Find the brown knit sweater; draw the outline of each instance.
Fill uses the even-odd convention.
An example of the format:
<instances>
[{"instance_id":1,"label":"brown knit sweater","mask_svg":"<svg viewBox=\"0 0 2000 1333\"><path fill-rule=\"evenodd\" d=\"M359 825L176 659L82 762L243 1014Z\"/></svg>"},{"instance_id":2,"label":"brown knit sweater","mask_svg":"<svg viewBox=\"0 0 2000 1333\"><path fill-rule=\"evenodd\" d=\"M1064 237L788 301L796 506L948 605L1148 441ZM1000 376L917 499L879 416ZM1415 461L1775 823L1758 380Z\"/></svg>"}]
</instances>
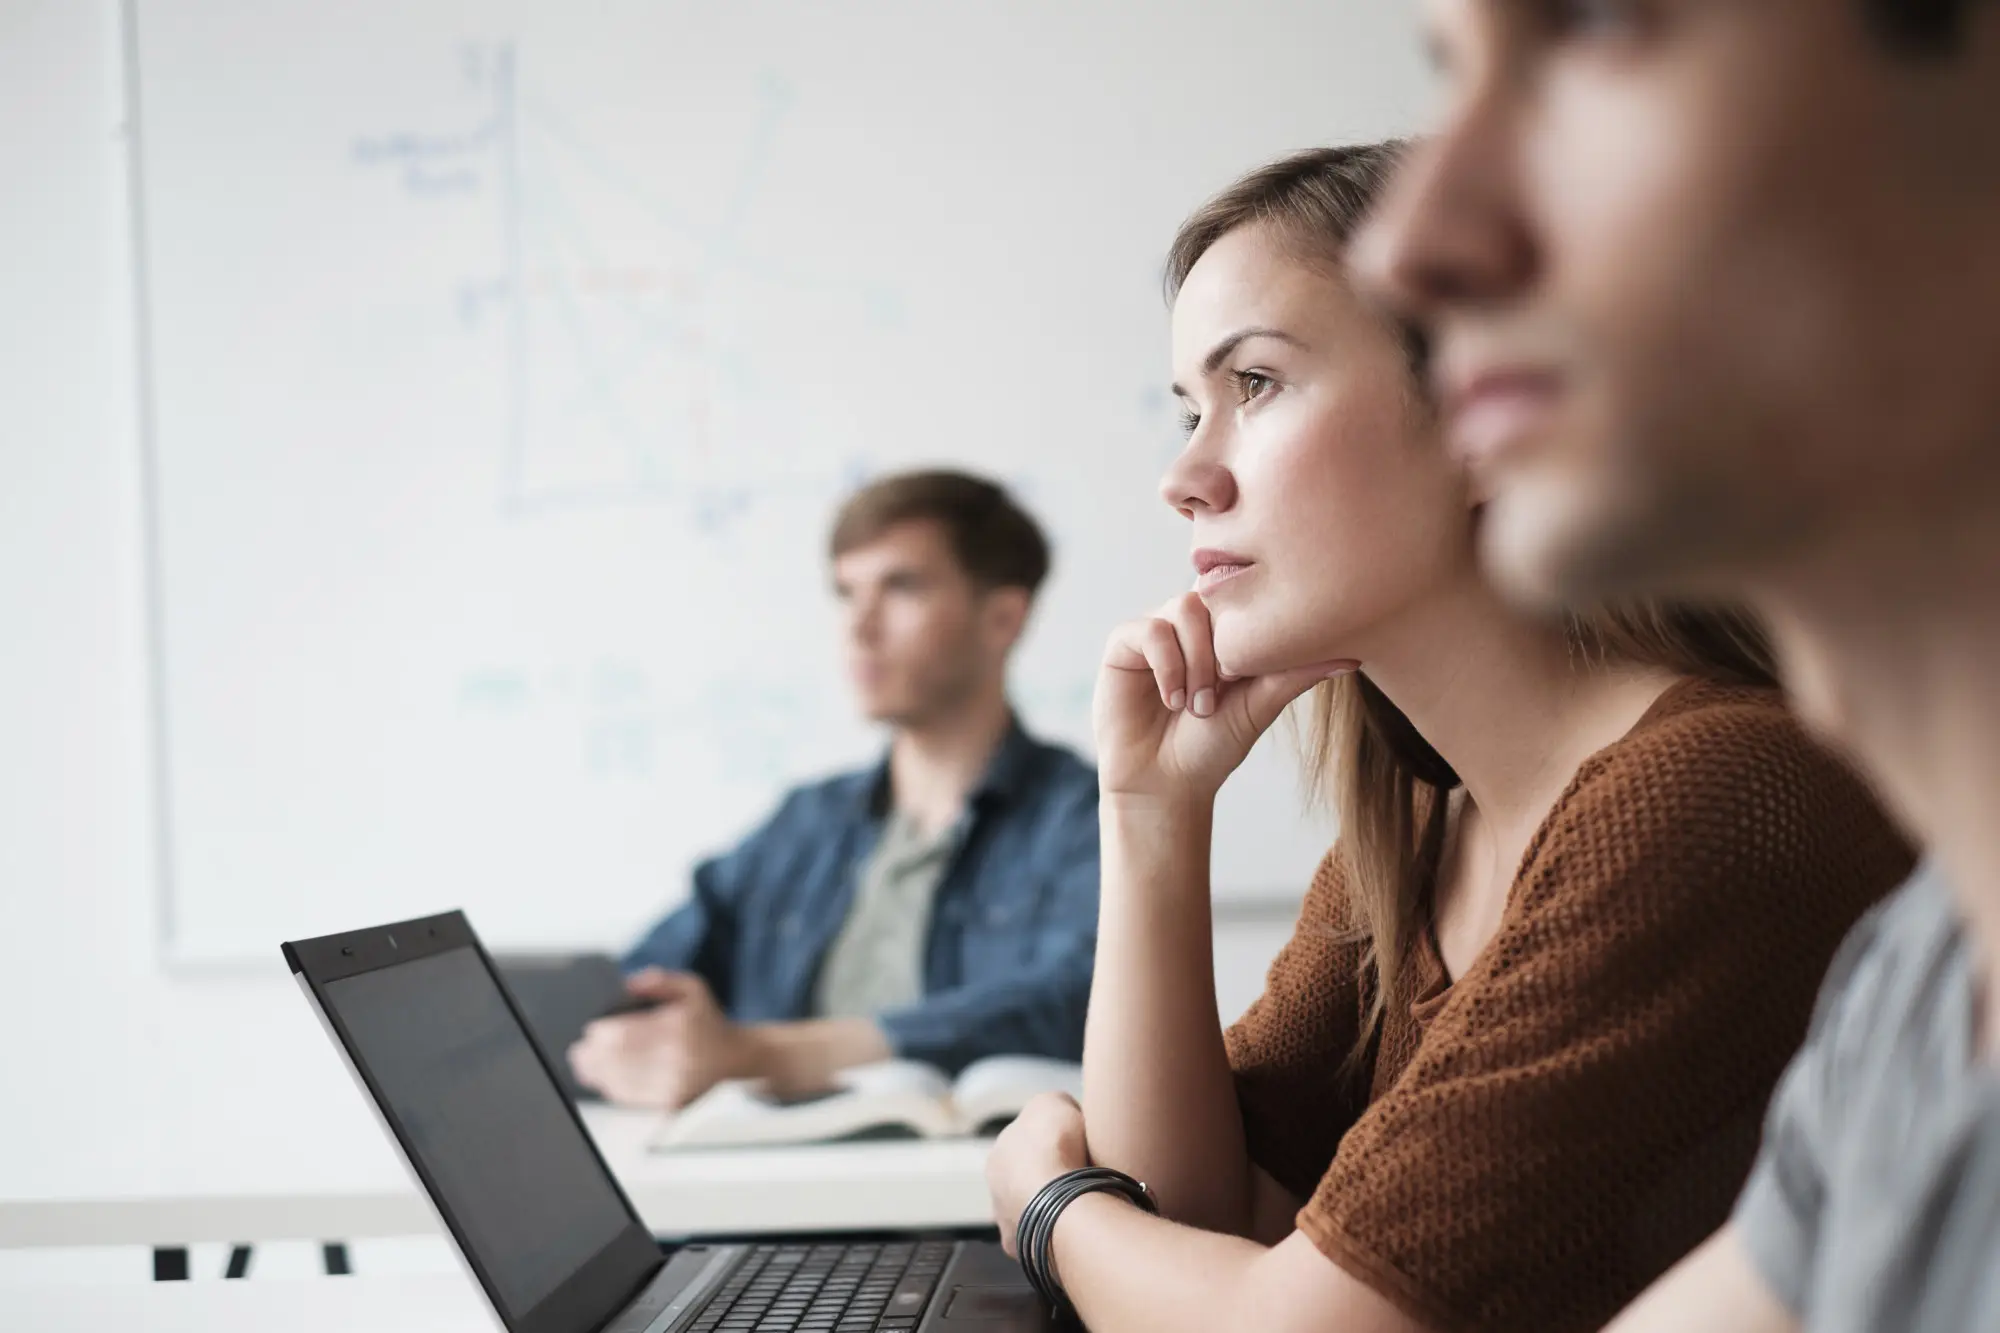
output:
<instances>
[{"instance_id":1,"label":"brown knit sweater","mask_svg":"<svg viewBox=\"0 0 2000 1333\"><path fill-rule=\"evenodd\" d=\"M1912 853L1849 771L1800 732L1775 694L1688 681L1671 688L1627 736L1586 761L1527 849L1496 936L1455 984L1446 974L1431 931L1419 931L1371 1055L1343 1077L1369 1005L1362 944L1355 940L1338 847L1319 869L1293 937L1270 969L1266 992L1227 1035L1252 1158L1305 1203L1296 1223L1328 1258L1437 1330L1593 1331L1724 1220L1753 1159L1764 1102L1805 1030L1820 978L1848 926L1912 868Z\"/></svg>"}]
</instances>

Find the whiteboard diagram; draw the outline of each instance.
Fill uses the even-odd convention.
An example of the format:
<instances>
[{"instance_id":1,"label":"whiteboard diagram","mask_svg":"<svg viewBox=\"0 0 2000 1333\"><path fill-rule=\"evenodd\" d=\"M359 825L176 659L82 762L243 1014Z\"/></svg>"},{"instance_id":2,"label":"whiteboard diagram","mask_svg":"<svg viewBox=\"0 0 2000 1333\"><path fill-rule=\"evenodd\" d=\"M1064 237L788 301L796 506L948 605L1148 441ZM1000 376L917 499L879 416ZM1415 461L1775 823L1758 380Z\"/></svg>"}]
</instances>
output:
<instances>
[{"instance_id":1,"label":"whiteboard diagram","mask_svg":"<svg viewBox=\"0 0 2000 1333\"><path fill-rule=\"evenodd\" d=\"M502 512L524 518L554 510L638 503L677 503L704 527L721 524L775 490L804 488L814 495L850 488L870 471L861 457L829 462L788 422L770 419L771 385L761 381L731 314L746 289L777 286L791 298L825 302L851 326L895 327L901 304L889 285L799 275L744 251L743 235L794 96L784 81L768 73L759 78L756 119L745 129L737 176L701 217L607 157L525 78L512 42L462 47L457 64L470 120L452 129L401 129L357 138L352 153L357 166L379 170L417 205L444 195L468 195L490 200L501 245L502 271L460 279L451 298L468 333L498 325L505 348L506 428L497 480Z\"/></svg>"}]
</instances>

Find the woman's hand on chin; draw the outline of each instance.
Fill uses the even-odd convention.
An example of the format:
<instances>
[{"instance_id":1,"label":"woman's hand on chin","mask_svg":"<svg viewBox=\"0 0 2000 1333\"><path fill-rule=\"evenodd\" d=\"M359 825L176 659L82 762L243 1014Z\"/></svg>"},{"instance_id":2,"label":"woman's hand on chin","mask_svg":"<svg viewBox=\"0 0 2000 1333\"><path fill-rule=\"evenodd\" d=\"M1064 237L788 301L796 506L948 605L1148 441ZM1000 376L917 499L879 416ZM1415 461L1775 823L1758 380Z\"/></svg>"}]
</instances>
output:
<instances>
[{"instance_id":1,"label":"woman's hand on chin","mask_svg":"<svg viewBox=\"0 0 2000 1333\"><path fill-rule=\"evenodd\" d=\"M1170 602L1153 615L1118 626L1107 645L1095 693L1094 723L1101 792L1106 796L1136 798L1173 805L1208 803L1284 709L1317 682L1356 669L1352 661L1329 661L1256 678L1225 677L1217 665L1209 612L1199 597L1190 592Z\"/></svg>"}]
</instances>

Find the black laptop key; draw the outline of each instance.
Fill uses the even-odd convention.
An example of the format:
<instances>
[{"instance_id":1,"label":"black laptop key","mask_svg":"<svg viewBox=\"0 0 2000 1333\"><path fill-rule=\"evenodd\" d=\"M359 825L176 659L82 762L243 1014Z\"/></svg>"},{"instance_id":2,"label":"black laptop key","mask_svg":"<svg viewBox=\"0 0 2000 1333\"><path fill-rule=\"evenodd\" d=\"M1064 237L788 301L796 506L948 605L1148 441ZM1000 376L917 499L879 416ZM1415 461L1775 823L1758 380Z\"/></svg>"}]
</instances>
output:
<instances>
[{"instance_id":1,"label":"black laptop key","mask_svg":"<svg viewBox=\"0 0 2000 1333\"><path fill-rule=\"evenodd\" d=\"M760 1247L747 1257L696 1321L690 1333L908 1333L916 1328L953 1250L949 1243L899 1243L885 1245Z\"/></svg>"},{"instance_id":2,"label":"black laptop key","mask_svg":"<svg viewBox=\"0 0 2000 1333\"><path fill-rule=\"evenodd\" d=\"M895 1290L888 1304L887 1314L898 1317L913 1317L921 1315L925 1308L937 1279L935 1275L925 1275L912 1273L904 1278Z\"/></svg>"}]
</instances>

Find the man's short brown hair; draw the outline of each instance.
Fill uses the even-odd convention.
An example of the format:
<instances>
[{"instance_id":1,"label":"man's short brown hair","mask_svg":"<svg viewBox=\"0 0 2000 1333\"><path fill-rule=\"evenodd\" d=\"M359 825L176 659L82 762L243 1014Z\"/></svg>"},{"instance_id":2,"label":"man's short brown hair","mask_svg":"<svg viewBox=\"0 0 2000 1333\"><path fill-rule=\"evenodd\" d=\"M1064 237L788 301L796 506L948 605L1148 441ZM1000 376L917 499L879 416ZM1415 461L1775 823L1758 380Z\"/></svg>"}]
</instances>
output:
<instances>
[{"instance_id":1,"label":"man's short brown hair","mask_svg":"<svg viewBox=\"0 0 2000 1333\"><path fill-rule=\"evenodd\" d=\"M1049 545L1041 528L999 484L952 470L927 470L888 475L868 484L844 503L832 528L829 547L834 558L875 540L900 523L927 520L939 523L961 567L975 583L987 588L1021 587L1033 595L1047 576L1051 562Z\"/></svg>"}]
</instances>

